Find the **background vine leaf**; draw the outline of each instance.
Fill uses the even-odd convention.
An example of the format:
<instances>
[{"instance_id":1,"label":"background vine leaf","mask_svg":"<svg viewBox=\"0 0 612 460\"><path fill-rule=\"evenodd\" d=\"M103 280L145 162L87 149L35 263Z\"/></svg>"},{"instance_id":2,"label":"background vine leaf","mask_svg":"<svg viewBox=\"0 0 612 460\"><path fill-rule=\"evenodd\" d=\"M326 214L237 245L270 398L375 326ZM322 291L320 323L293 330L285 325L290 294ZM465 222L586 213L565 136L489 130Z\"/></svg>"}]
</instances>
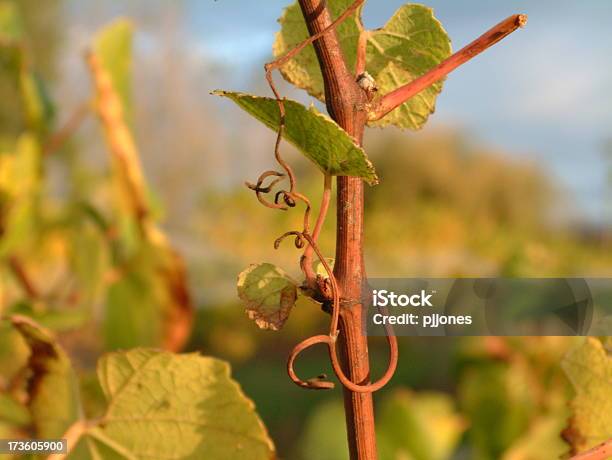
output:
<instances>
[{"instance_id":1,"label":"background vine leaf","mask_svg":"<svg viewBox=\"0 0 612 460\"><path fill-rule=\"evenodd\" d=\"M332 175L353 176L362 178L371 185L375 185L378 181L373 165L367 157L363 149L355 144L351 137L329 117L323 114L313 107L307 108L295 101L285 100L286 119L285 123L284 138L295 146L324 172ZM277 132L280 120L277 100L271 98L254 96L241 93L216 90L213 94L230 98L239 106L271 129Z\"/></svg>"},{"instance_id":2,"label":"background vine leaf","mask_svg":"<svg viewBox=\"0 0 612 460\"><path fill-rule=\"evenodd\" d=\"M383 27L375 30L364 30L358 11L338 27L337 32L346 62L351 71L355 71L358 41L360 34L364 33L367 41L366 52L366 70L375 78L380 94L385 94L422 75L448 57L451 52L450 39L440 23L433 15L432 9L419 4L407 4L400 7ZM420 93L380 120L369 124L374 126L395 125L402 128L417 129L423 126L435 108L435 101L442 88L441 80ZM280 69L286 80L320 100L324 100L323 80L313 46L310 45ZM277 35L273 48L274 57L282 56L309 36L300 8L297 2L287 8L280 19L281 29ZM339 0L328 5L331 15L336 18L351 5L352 0Z\"/></svg>"},{"instance_id":3,"label":"background vine leaf","mask_svg":"<svg viewBox=\"0 0 612 460\"><path fill-rule=\"evenodd\" d=\"M529 383L529 369L521 363L513 362L509 364L503 363L494 363L476 367L465 373L459 385L459 402L463 413L468 417L471 422L467 435L474 448L474 454L476 458L488 459L501 458L509 446L516 442L529 426L529 422L537 410L535 396ZM499 414L505 414L501 419Z\"/></svg>"},{"instance_id":4,"label":"background vine leaf","mask_svg":"<svg viewBox=\"0 0 612 460\"><path fill-rule=\"evenodd\" d=\"M572 413L568 427L563 431L564 438L570 443L573 453L582 452L610 438L612 430L612 357L601 341L590 336L581 344L567 354L562 363L563 368L574 388L576 393L571 405Z\"/></svg>"},{"instance_id":5,"label":"background vine leaf","mask_svg":"<svg viewBox=\"0 0 612 460\"><path fill-rule=\"evenodd\" d=\"M109 148L118 209L116 226L119 230L125 260L116 261L118 278L109 288L106 315L107 344L112 348L160 344L166 349L177 351L183 347L190 334L193 318L193 304L187 285L186 275L182 259L171 245L155 221L137 147L128 122L131 67L132 26L128 20L120 19L102 29L98 34L88 58L97 96L97 109Z\"/></svg>"},{"instance_id":6,"label":"background vine leaf","mask_svg":"<svg viewBox=\"0 0 612 460\"><path fill-rule=\"evenodd\" d=\"M260 460L275 458L275 448L254 408L254 404L245 396L237 383L231 378L229 364L221 360L201 356L195 353L180 355L158 350L139 348L128 351L109 353L99 359L97 369L98 380L106 402L93 420L84 419L78 382L69 358L50 333L25 316L12 315L10 319L10 330L17 332L29 349L28 359L22 362L28 369L22 387L28 393L24 404L8 393L0 393L0 433L16 436L18 427L32 428L36 439L70 437L68 458L76 460L104 459L143 460L153 458L198 459L202 458ZM3 339L7 331L5 322L0 323Z\"/></svg>"},{"instance_id":7,"label":"background vine leaf","mask_svg":"<svg viewBox=\"0 0 612 460\"><path fill-rule=\"evenodd\" d=\"M95 38L92 51L98 56L101 61L102 65L107 71L114 87L120 99L124 111L128 114L128 119L131 112L131 91L133 24L128 19L122 18L114 21L99 31Z\"/></svg>"},{"instance_id":8,"label":"background vine leaf","mask_svg":"<svg viewBox=\"0 0 612 460\"><path fill-rule=\"evenodd\" d=\"M297 283L293 280L281 269L270 263L252 264L239 274L237 286L239 296L245 303L247 315L262 329L278 330L283 326L296 302L298 289Z\"/></svg>"},{"instance_id":9,"label":"background vine leaf","mask_svg":"<svg viewBox=\"0 0 612 460\"><path fill-rule=\"evenodd\" d=\"M19 42L23 38L24 32L23 22L21 17L18 12L15 3L3 2L0 5L0 41L11 43Z\"/></svg>"},{"instance_id":10,"label":"background vine leaf","mask_svg":"<svg viewBox=\"0 0 612 460\"><path fill-rule=\"evenodd\" d=\"M451 399L446 394L431 392L416 393L406 390L397 390L383 401L377 428L382 458L410 458L416 460L445 460L451 457L457 446L466 427L465 420L458 414Z\"/></svg>"},{"instance_id":11,"label":"background vine leaf","mask_svg":"<svg viewBox=\"0 0 612 460\"><path fill-rule=\"evenodd\" d=\"M79 419L81 410L77 378L68 357L49 332L39 326L27 317L14 315L11 319L14 326L26 341L30 349L30 354L27 365L30 371L27 383L28 405L37 438L61 438L68 428Z\"/></svg>"},{"instance_id":12,"label":"background vine leaf","mask_svg":"<svg viewBox=\"0 0 612 460\"><path fill-rule=\"evenodd\" d=\"M108 404L107 410L100 423L89 430L82 441L93 458L93 452L105 452L104 459L117 459L175 458L179 459L224 458L257 460L274 458L274 447L250 400L245 397L237 383L231 379L229 365L221 360L192 354L180 355L148 349L135 349L130 351L111 353L104 356L98 361L98 377Z\"/></svg>"},{"instance_id":13,"label":"background vine leaf","mask_svg":"<svg viewBox=\"0 0 612 460\"><path fill-rule=\"evenodd\" d=\"M37 204L42 185L41 176L41 154L39 145L35 137L29 134L24 134L18 138L11 151L3 151L0 146L0 222L2 226L2 237L0 241L0 257L4 257L23 248L27 241L31 241L36 233L37 219Z\"/></svg>"},{"instance_id":14,"label":"background vine leaf","mask_svg":"<svg viewBox=\"0 0 612 460\"><path fill-rule=\"evenodd\" d=\"M387 395L382 394L376 417L377 423L376 431L378 451L380 460L443 460L452 458L467 424L463 417L457 411L450 396L439 392L415 392L400 386ZM302 438L299 444L302 458L322 460L349 460L349 454L346 445L346 432L344 410L342 401L332 399L319 404L307 420Z\"/></svg>"}]
</instances>

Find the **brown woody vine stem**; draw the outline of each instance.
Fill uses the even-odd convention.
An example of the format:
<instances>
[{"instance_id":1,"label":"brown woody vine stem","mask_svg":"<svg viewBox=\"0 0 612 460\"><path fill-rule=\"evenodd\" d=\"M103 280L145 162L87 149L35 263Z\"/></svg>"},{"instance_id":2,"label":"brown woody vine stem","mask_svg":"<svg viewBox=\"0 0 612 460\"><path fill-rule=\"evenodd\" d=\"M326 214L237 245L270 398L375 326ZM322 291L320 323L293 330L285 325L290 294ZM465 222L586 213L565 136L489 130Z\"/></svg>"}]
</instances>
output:
<instances>
[{"instance_id":1,"label":"brown woody vine stem","mask_svg":"<svg viewBox=\"0 0 612 460\"><path fill-rule=\"evenodd\" d=\"M334 304L333 315L339 319L340 337L339 347L344 367L339 376L348 375L347 381L356 385L369 385L369 365L367 339L361 332L362 318L361 293L365 276L362 253L363 217L363 182L358 178L339 176L337 194L337 218L336 251L333 280L337 285L334 294ZM355 109L368 103L367 96L356 83L355 77L348 68L338 41L329 12L323 0L299 0L300 5L311 37L321 36L313 43L324 80L326 105L330 116L360 145L367 117L365 112ZM376 446L372 393L351 391L345 387L344 392L349 450L352 459L376 459ZM326 339L333 363L340 366L335 356L336 338L330 336ZM356 9L362 2L356 2L351 6Z\"/></svg>"},{"instance_id":2,"label":"brown woody vine stem","mask_svg":"<svg viewBox=\"0 0 612 460\"><path fill-rule=\"evenodd\" d=\"M452 71L476 56L504 38L519 28L524 27L527 21L527 16L523 14L517 14L509 17L466 46L420 77L382 97L371 109L368 117L370 121L378 120L420 92L443 78Z\"/></svg>"},{"instance_id":3,"label":"brown woody vine stem","mask_svg":"<svg viewBox=\"0 0 612 460\"><path fill-rule=\"evenodd\" d=\"M442 78L451 71L526 23L526 15L516 15L507 19L423 76L372 103L370 94L356 84L356 77L366 69L366 37L363 33L358 40L356 76L348 69L334 28L352 14L363 4L364 0L355 0L339 17L332 21L325 0L298 0L311 36L282 57L265 65L266 78L276 98L279 109L279 127L274 151L276 159L286 173L268 171L261 175L257 184L246 184L256 192L259 200L267 206L283 210L295 206L296 198L306 202L303 231L289 231L275 241L276 248L286 236L295 236L295 247L305 248L301 261L307 286L316 290L320 277L315 278L311 262L313 251L326 269L328 279L318 285L320 294L332 304L329 334L310 337L301 342L292 350L287 365L289 377L301 387L312 389L333 389L333 383L325 380L325 376L304 381L297 376L294 369L295 360L301 352L314 345L323 344L327 346L334 371L344 388L348 440L351 459L377 459L372 393L385 385L394 373L398 357L397 339L390 328L385 328L390 349L390 358L387 370L377 382L370 383L367 337L363 334L363 294L367 281L363 259L363 180L355 177L338 177L337 206L336 257L333 271L317 245L317 240L328 210L331 188L331 178L326 175L322 201L313 233L309 231L310 202L295 190L295 177L291 168L281 157L279 147L285 125L285 105L273 82L272 72L286 63L309 44L313 44L323 77L327 110L332 117L360 146L367 121L381 118L416 94ZM267 202L260 194L269 192L285 175L289 178L290 190L277 192L274 203ZM268 186L263 186L263 181L269 176L277 176ZM281 197L286 204L278 204Z\"/></svg>"},{"instance_id":4,"label":"brown woody vine stem","mask_svg":"<svg viewBox=\"0 0 612 460\"><path fill-rule=\"evenodd\" d=\"M606 441L602 443L590 450L572 457L570 460L604 460L612 458L612 437Z\"/></svg>"}]
</instances>

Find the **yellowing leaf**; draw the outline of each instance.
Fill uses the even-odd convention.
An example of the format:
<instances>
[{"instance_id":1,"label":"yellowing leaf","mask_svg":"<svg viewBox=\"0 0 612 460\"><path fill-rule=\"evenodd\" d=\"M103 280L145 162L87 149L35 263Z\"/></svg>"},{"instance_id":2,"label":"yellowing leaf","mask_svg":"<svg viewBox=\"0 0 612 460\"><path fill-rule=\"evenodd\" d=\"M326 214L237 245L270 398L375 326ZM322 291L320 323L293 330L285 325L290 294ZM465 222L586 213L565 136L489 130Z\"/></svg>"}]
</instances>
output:
<instances>
[{"instance_id":1,"label":"yellowing leaf","mask_svg":"<svg viewBox=\"0 0 612 460\"><path fill-rule=\"evenodd\" d=\"M344 406L342 400L335 400L334 399L317 404L306 420L305 424L299 444L303 459L329 460L349 460L349 455L347 441L346 425L344 411Z\"/></svg>"},{"instance_id":2,"label":"yellowing leaf","mask_svg":"<svg viewBox=\"0 0 612 460\"><path fill-rule=\"evenodd\" d=\"M599 339L589 337L580 345L568 352L562 363L563 368L575 390L576 394L571 404L572 414L569 425L563 432L564 439L569 442L572 448L572 453L582 452L612 437L612 358Z\"/></svg>"},{"instance_id":3,"label":"yellowing leaf","mask_svg":"<svg viewBox=\"0 0 612 460\"><path fill-rule=\"evenodd\" d=\"M16 251L20 245L35 235L37 197L40 191L41 183L41 165L40 148L34 137L30 135L22 135L18 140L14 152L0 152L0 257Z\"/></svg>"},{"instance_id":4,"label":"yellowing leaf","mask_svg":"<svg viewBox=\"0 0 612 460\"><path fill-rule=\"evenodd\" d=\"M402 388L387 394L381 394L380 409L376 416L376 432L379 458L386 460L435 460L450 459L457 447L466 424L462 417L457 412L450 397L442 393L427 392L417 393ZM303 436L299 444L303 458L321 460L349 460L349 454L346 442L346 434L344 410L342 400L331 400L316 406L306 422Z\"/></svg>"},{"instance_id":5,"label":"yellowing leaf","mask_svg":"<svg viewBox=\"0 0 612 460\"><path fill-rule=\"evenodd\" d=\"M286 112L284 138L295 146L324 172L332 175L361 177L371 185L377 184L378 180L374 168L361 147L357 146L349 135L329 117L321 113L314 107L307 108L295 101L285 100L285 107ZM213 94L230 98L243 109L276 132L280 124L279 108L276 100L271 98L254 96L241 93L222 91L215 91Z\"/></svg>"},{"instance_id":6,"label":"yellowing leaf","mask_svg":"<svg viewBox=\"0 0 612 460\"><path fill-rule=\"evenodd\" d=\"M407 4L400 7L383 28L368 31L364 30L357 12L342 23L336 31L349 69L354 73L357 53L357 46L360 34L364 33L366 40L366 70L375 79L380 94L385 94L415 79L434 67L451 54L451 50L449 38L439 22L434 17L431 9L417 4ZM402 128L417 129L423 126L429 115L435 110L435 100L442 87L442 82L438 82L415 96L381 120L370 124L378 126L392 124ZM280 72L291 83L305 90L322 101L324 96L323 80L313 46L309 45L283 67ZM280 20L281 30L277 35L273 48L274 55L278 57L285 54L309 36L299 5L296 2L286 9ZM352 4L352 0L339 0L327 3L331 14L335 19Z\"/></svg>"},{"instance_id":7,"label":"yellowing leaf","mask_svg":"<svg viewBox=\"0 0 612 460\"><path fill-rule=\"evenodd\" d=\"M530 379L529 369L522 364L514 362L510 364L500 363L493 363L476 367L467 371L462 378L459 387L459 398L462 410L471 422L467 435L474 450L474 457L496 459L501 458L503 454L527 429L531 418L537 410L535 396L532 390L533 385Z\"/></svg>"},{"instance_id":8,"label":"yellowing leaf","mask_svg":"<svg viewBox=\"0 0 612 460\"><path fill-rule=\"evenodd\" d=\"M49 131L55 113L55 109L52 103L46 87L43 81L38 74L28 69L21 69L19 80L24 110L28 124L32 130L43 134Z\"/></svg>"},{"instance_id":9,"label":"yellowing leaf","mask_svg":"<svg viewBox=\"0 0 612 460\"><path fill-rule=\"evenodd\" d=\"M0 69L8 70L7 74L19 89L24 113L28 127L38 133L44 134L48 132L54 115L54 108L45 85L41 78L32 68L32 60L24 43L24 24L18 6L19 2L4 1L0 3Z\"/></svg>"},{"instance_id":10,"label":"yellowing leaf","mask_svg":"<svg viewBox=\"0 0 612 460\"><path fill-rule=\"evenodd\" d=\"M77 379L68 357L49 332L37 325L27 317L14 315L11 319L14 326L23 336L30 348L30 356L27 364L32 374L28 377L27 389L29 396L28 405L34 425L37 438L61 438L65 431L80 417L80 405Z\"/></svg>"},{"instance_id":11,"label":"yellowing leaf","mask_svg":"<svg viewBox=\"0 0 612 460\"><path fill-rule=\"evenodd\" d=\"M129 20L121 18L116 20L99 31L95 38L92 52L101 60L101 65L107 70L109 77L120 99L123 110L129 114L131 104L131 81L133 25Z\"/></svg>"},{"instance_id":12,"label":"yellowing leaf","mask_svg":"<svg viewBox=\"0 0 612 460\"><path fill-rule=\"evenodd\" d=\"M537 418L531 423L528 431L521 436L512 446L509 450L504 453L503 460L546 460L550 458L561 459L567 451L567 447L559 435L566 421L566 414L551 413Z\"/></svg>"},{"instance_id":13,"label":"yellowing leaf","mask_svg":"<svg viewBox=\"0 0 612 460\"><path fill-rule=\"evenodd\" d=\"M319 275L324 278L328 278L329 276L326 269L321 261L317 259L317 260L313 261L312 267L316 275ZM326 261L331 269L333 270L335 259L333 258L326 258Z\"/></svg>"},{"instance_id":14,"label":"yellowing leaf","mask_svg":"<svg viewBox=\"0 0 612 460\"><path fill-rule=\"evenodd\" d=\"M285 79L296 86L305 90L311 95L323 101L324 97L324 86L322 76L313 46L309 45L280 69L281 73ZM285 9L279 21L282 29L277 33L273 48L273 53L276 58L284 55L297 45L310 36L299 5L297 1ZM354 72L357 53L357 43L360 33L363 29L359 16L361 7L354 14L338 25L336 31L339 38L344 57L350 70ZM336 18L352 4L354 0L337 0L332 2L327 2L326 5L332 17Z\"/></svg>"},{"instance_id":15,"label":"yellowing leaf","mask_svg":"<svg viewBox=\"0 0 612 460\"><path fill-rule=\"evenodd\" d=\"M144 242L140 247L140 251L131 258L132 269L124 273L109 287L107 294L104 323L106 345L108 349L130 348L137 346L160 346L167 350L176 351L182 349L190 335L193 318L193 304L187 284L187 275L182 258L167 244Z\"/></svg>"},{"instance_id":16,"label":"yellowing leaf","mask_svg":"<svg viewBox=\"0 0 612 460\"><path fill-rule=\"evenodd\" d=\"M142 344L153 345L159 343L167 349L177 351L183 347L190 333L193 317L193 306L187 286L186 275L181 259L155 224L151 211L146 184L135 142L126 120L125 114L130 84L131 48L132 26L126 20L119 20L105 28L99 33L88 59L96 90L98 112L109 147L119 210L117 227L124 230L121 234L131 250L129 255L132 269L113 285L109 291L106 322L110 347ZM140 257L151 263L135 263Z\"/></svg>"},{"instance_id":17,"label":"yellowing leaf","mask_svg":"<svg viewBox=\"0 0 612 460\"><path fill-rule=\"evenodd\" d=\"M22 335L15 329L9 321L4 319L0 321L0 387L5 388L9 386L9 382L13 381L18 376L20 372L27 364L30 354L30 350Z\"/></svg>"},{"instance_id":18,"label":"yellowing leaf","mask_svg":"<svg viewBox=\"0 0 612 460\"><path fill-rule=\"evenodd\" d=\"M416 460L445 460L451 458L465 428L466 424L462 417L458 414L450 397L444 394L431 392L415 393L405 390L399 390L386 398L383 402L378 420L377 430L382 458L408 458Z\"/></svg>"},{"instance_id":19,"label":"yellowing leaf","mask_svg":"<svg viewBox=\"0 0 612 460\"><path fill-rule=\"evenodd\" d=\"M0 44L7 44L1 42L6 42L10 43L20 41L23 37L23 25L21 17L18 12L15 3L4 1L0 3Z\"/></svg>"},{"instance_id":20,"label":"yellowing leaf","mask_svg":"<svg viewBox=\"0 0 612 460\"><path fill-rule=\"evenodd\" d=\"M126 352L110 353L101 358L98 364L98 376L109 405L99 424L88 431L83 443L89 443L90 452L111 451L105 459L130 459L141 460L154 458L263 460L274 458L274 447L250 400L245 397L237 383L231 379L229 365L223 361L194 354L179 355L147 349L137 349Z\"/></svg>"},{"instance_id":21,"label":"yellowing leaf","mask_svg":"<svg viewBox=\"0 0 612 460\"><path fill-rule=\"evenodd\" d=\"M0 435L24 436L14 430L25 424L33 423L33 435L39 439L64 437L70 439L68 459L77 460L140 460L173 458L179 460L204 459L271 460L275 457L275 448L254 408L254 404L245 396L237 383L231 378L229 365L223 361L194 354L178 355L168 352L142 348L104 355L98 362L98 380L106 401L92 420L82 419L77 383L68 357L49 333L25 317L11 316L13 327L25 338L31 350L27 388L29 398L27 408L8 396L0 394Z\"/></svg>"},{"instance_id":22,"label":"yellowing leaf","mask_svg":"<svg viewBox=\"0 0 612 460\"><path fill-rule=\"evenodd\" d=\"M31 419L29 411L13 397L7 394L0 393L0 424L5 423L18 427L25 428L31 423Z\"/></svg>"},{"instance_id":23,"label":"yellowing leaf","mask_svg":"<svg viewBox=\"0 0 612 460\"><path fill-rule=\"evenodd\" d=\"M106 68L103 60L92 51L87 58L94 81L97 97L97 108L107 140L111 154L113 173L116 183L118 200L125 213L130 213L139 223L149 215L149 208L146 197L145 183L136 146L132 135L125 121L124 107L116 88L110 70Z\"/></svg>"},{"instance_id":24,"label":"yellowing leaf","mask_svg":"<svg viewBox=\"0 0 612 460\"><path fill-rule=\"evenodd\" d=\"M451 54L450 41L440 22L434 17L432 9L422 5L406 4L399 8L383 28L367 32L366 68L376 81L380 92L385 94L421 76L441 62ZM392 124L402 128L417 129L423 126L429 115L435 111L435 101L442 88L443 82L439 81L415 96L385 117L373 124L377 126Z\"/></svg>"},{"instance_id":25,"label":"yellowing leaf","mask_svg":"<svg viewBox=\"0 0 612 460\"><path fill-rule=\"evenodd\" d=\"M238 276L238 296L245 302L247 315L262 329L278 330L284 325L297 298L297 283L290 278L283 270L269 263L264 263L250 266Z\"/></svg>"}]
</instances>

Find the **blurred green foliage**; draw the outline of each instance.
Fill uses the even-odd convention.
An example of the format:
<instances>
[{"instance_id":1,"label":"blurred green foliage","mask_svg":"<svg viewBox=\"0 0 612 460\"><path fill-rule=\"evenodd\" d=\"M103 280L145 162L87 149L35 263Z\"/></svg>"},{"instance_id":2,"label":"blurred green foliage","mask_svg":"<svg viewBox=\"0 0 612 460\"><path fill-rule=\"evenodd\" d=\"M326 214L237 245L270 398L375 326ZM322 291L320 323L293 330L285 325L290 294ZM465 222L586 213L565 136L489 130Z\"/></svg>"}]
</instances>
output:
<instances>
[{"instance_id":1,"label":"blurred green foliage","mask_svg":"<svg viewBox=\"0 0 612 460\"><path fill-rule=\"evenodd\" d=\"M99 353L107 347L159 344L154 305L158 294L151 289L148 257L133 250L133 228L117 223L112 181L107 168L88 168L81 158L83 143L73 142L51 161L40 154L50 134L57 129L43 80L52 86L61 34L57 0L2 0L0 6L0 208L2 220L0 286L0 314L24 314L55 330L75 364L87 416L102 414L106 404L93 369ZM609 275L612 265L609 240L589 238L558 222L552 212L563 200L546 172L470 141L468 133L434 129L413 135L396 132L369 134L365 149L377 168L382 185L366 189L366 256L369 276L503 276ZM558 363L574 341L566 338L465 338L459 339L401 338L399 368L390 388L377 396L381 459L443 460L453 458L539 460L568 450L558 433L565 427L572 390ZM236 378L254 401L283 458L336 460L347 457L342 407L335 394L305 392L289 383L283 364L289 349L301 338L325 330L327 318L313 303L299 299L284 329L274 334L253 328L235 294L236 274L252 262L265 261L292 269L289 274L298 279L298 253L289 244L275 252L271 245L277 236L302 224L300 212L276 212L260 207L248 189L231 183L218 187L194 182L201 199L181 224L197 242L197 250L185 252L193 293L199 307L188 348L226 359L234 365ZM18 399L5 393L27 362L29 350L22 337L0 322L0 437L26 432L31 422ZM314 166L290 152L302 189L314 203L319 201L322 180ZM323 350L309 352L300 363L300 374L311 376L330 371ZM8 263L16 253L40 295L28 296ZM53 160L68 177L67 195L53 196L48 167ZM371 351L373 374L378 376L387 362L385 344L374 338ZM333 208L320 240L324 254L333 255L335 222ZM25 48L5 46L7 38L27 37ZM9 18L11 8L25 11L21 25ZM81 140L103 147L102 137L94 136ZM29 59L16 58L25 51ZM105 317L109 326L102 332Z\"/></svg>"}]
</instances>

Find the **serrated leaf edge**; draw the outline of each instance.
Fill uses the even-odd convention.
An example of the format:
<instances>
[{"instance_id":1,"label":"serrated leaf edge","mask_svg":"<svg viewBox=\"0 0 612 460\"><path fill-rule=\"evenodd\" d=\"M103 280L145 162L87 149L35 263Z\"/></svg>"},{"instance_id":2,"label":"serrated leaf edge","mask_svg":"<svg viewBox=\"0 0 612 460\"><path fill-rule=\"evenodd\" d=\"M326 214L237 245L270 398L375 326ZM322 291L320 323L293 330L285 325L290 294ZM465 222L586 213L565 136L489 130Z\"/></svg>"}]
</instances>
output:
<instances>
[{"instance_id":1,"label":"serrated leaf edge","mask_svg":"<svg viewBox=\"0 0 612 460\"><path fill-rule=\"evenodd\" d=\"M361 152L365 161L367 170L371 175L371 177L355 176L347 176L350 177L361 177L367 183L372 186L379 184L379 179L377 175L373 164L369 159L365 151L361 146L357 145L349 134L329 116L320 111L313 105L307 107L299 102L294 100L285 98L283 102L292 103L302 107L307 111L310 112L336 128L341 135L347 136L352 143L354 148ZM264 99L276 102L276 99L270 97L254 95L246 93L240 92L221 90L214 90L209 94L217 96L226 97L230 99L234 97L248 97L258 99ZM300 150L299 146L283 136L285 140ZM265 122L261 118L249 113L252 116L267 126ZM325 173L320 166L313 161L318 168ZM276 131L269 127L267 128Z\"/></svg>"}]
</instances>

